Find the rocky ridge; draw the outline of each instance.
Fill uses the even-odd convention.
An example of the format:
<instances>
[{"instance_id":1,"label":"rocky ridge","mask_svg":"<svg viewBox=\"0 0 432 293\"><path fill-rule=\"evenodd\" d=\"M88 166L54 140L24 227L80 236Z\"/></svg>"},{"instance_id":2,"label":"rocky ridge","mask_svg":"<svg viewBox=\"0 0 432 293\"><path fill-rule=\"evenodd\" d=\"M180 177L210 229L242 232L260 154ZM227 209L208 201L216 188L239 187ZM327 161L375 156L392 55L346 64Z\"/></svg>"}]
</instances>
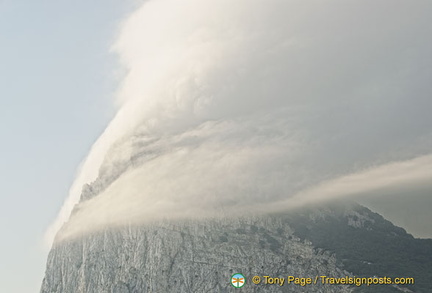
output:
<instances>
[{"instance_id":1,"label":"rocky ridge","mask_svg":"<svg viewBox=\"0 0 432 293\"><path fill-rule=\"evenodd\" d=\"M165 221L138 227L126 227L103 231L77 239L55 244L49 255L46 274L41 289L41 293L68 292L105 292L128 293L135 292L294 292L352 292L347 286L315 285L307 287L292 284L283 286L271 285L255 285L250 282L250 278L255 275L267 275L284 277L289 274L305 277L320 275L337 277L348 275L337 264L335 256L327 251L314 247L310 241L300 239L280 216L251 217L251 218L177 222ZM241 289L233 288L230 284L230 275L240 272L246 276L247 284Z\"/></svg>"}]
</instances>

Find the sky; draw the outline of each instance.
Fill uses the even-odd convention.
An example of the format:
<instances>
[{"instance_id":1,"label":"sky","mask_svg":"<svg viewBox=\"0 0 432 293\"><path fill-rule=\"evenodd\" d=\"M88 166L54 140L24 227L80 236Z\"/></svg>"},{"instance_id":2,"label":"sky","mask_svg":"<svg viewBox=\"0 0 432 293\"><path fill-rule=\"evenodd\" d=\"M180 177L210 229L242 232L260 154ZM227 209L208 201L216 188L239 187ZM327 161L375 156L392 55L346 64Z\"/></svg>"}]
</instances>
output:
<instances>
[{"instance_id":1,"label":"sky","mask_svg":"<svg viewBox=\"0 0 432 293\"><path fill-rule=\"evenodd\" d=\"M133 221L141 222L160 215L174 217L210 215L219 207L226 213L240 205L249 211L270 211L281 206L288 208L300 199L306 204L324 194L331 199L349 194L418 236L432 237L430 208L432 204L430 182L432 134L431 89L431 4L427 1L406 4L402 1L311 1L308 5L303 1L248 1L217 0L149 1L141 7L134 1L40 1L0 1L0 102L3 163L0 168L2 183L0 223L5 241L0 241L0 292L37 292L42 281L49 244L80 196L83 184L92 182L100 175L100 183L110 186L93 199L81 204L81 212L71 218L69 233L82 232L83 227L97 228Z\"/></svg>"},{"instance_id":2,"label":"sky","mask_svg":"<svg viewBox=\"0 0 432 293\"><path fill-rule=\"evenodd\" d=\"M0 245L0 292L22 293L39 291L44 272L48 248L44 242L45 231L56 215L67 195L79 165L92 145L113 115L112 97L118 73L115 68L116 60L109 50L116 34L119 23L131 8L132 2L111 0L105 1L21 1L1 0L0 5L0 130L2 137L0 147L2 158L0 169L1 184L0 203L1 208L0 219L1 238Z\"/></svg>"}]
</instances>

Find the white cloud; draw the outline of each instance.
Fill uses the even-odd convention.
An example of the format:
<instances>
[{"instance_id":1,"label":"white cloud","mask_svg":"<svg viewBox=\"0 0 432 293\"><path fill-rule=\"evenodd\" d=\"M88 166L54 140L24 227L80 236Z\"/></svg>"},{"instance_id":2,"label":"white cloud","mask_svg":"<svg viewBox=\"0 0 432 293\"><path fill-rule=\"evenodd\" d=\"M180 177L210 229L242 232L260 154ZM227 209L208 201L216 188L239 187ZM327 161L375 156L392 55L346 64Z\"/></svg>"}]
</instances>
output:
<instances>
[{"instance_id":1,"label":"white cloud","mask_svg":"<svg viewBox=\"0 0 432 293\"><path fill-rule=\"evenodd\" d=\"M104 133L95 144L72 187L70 196L52 230L56 231L67 219L74 204L78 202L81 186L99 177L112 185L97 197L82 204L81 209L71 220L81 223L73 228L79 230L85 218L93 223L110 224L148 219L164 210L166 215L186 216L197 211L219 210L227 205L236 207L242 203L282 203L295 194L339 194L349 190L366 191L385 184L409 181L406 176L423 175L410 168L410 174L396 173L390 178L377 171L355 172L376 164L386 166L392 161L401 161L427 154L432 145L431 90L431 53L432 47L430 17L427 12L432 6L431 2L368 1L197 0L153 0L146 2L127 19L114 46L127 73L118 91L119 111ZM369 172L378 172L376 181L366 181ZM310 187L327 180L329 184L319 185L320 192Z\"/></svg>"}]
</instances>

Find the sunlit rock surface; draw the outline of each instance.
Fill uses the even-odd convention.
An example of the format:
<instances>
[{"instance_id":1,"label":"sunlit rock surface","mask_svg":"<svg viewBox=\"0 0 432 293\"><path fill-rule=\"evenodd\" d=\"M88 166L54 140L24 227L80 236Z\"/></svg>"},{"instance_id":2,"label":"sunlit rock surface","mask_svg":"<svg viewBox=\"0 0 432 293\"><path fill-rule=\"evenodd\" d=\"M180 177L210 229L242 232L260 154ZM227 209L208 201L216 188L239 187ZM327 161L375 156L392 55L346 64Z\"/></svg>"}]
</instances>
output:
<instances>
[{"instance_id":1,"label":"sunlit rock surface","mask_svg":"<svg viewBox=\"0 0 432 293\"><path fill-rule=\"evenodd\" d=\"M41 292L119 292L239 292L351 292L346 286L310 285L306 288L298 285L253 285L250 278L256 275L264 275L285 277L289 274L304 277L323 275L336 277L348 274L337 266L335 257L330 252L314 247L309 241L298 238L282 216L263 217L228 220L217 220L173 222L161 222L146 226L121 228L101 232L82 238L56 244L49 255L46 274L42 286ZM242 273L247 277L246 284L242 289L233 288L230 283L230 277L235 273Z\"/></svg>"}]
</instances>

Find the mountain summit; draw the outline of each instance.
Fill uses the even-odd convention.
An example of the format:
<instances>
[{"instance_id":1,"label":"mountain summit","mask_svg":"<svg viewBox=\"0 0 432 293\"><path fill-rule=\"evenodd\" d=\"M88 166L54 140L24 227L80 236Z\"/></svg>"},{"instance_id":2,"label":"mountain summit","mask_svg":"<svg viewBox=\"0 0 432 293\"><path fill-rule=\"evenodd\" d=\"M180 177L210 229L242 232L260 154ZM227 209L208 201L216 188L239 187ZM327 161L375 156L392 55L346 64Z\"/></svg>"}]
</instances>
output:
<instances>
[{"instance_id":1,"label":"mountain summit","mask_svg":"<svg viewBox=\"0 0 432 293\"><path fill-rule=\"evenodd\" d=\"M140 226L128 226L108 229L54 244L48 258L46 273L40 293L69 292L116 292L120 293L145 292L232 292L236 290L243 292L427 292L431 291L432 240L416 239L369 209L354 203L339 203L322 205L287 213L253 217L180 221L166 220ZM348 277L415 277L416 284L404 286L390 285L356 286L321 284L302 286L298 284L271 285L267 284L252 284L252 276L264 276L285 277L289 275L304 277L326 276L335 278ZM242 290L231 287L230 278L235 273L244 274L246 283Z\"/></svg>"}]
</instances>

